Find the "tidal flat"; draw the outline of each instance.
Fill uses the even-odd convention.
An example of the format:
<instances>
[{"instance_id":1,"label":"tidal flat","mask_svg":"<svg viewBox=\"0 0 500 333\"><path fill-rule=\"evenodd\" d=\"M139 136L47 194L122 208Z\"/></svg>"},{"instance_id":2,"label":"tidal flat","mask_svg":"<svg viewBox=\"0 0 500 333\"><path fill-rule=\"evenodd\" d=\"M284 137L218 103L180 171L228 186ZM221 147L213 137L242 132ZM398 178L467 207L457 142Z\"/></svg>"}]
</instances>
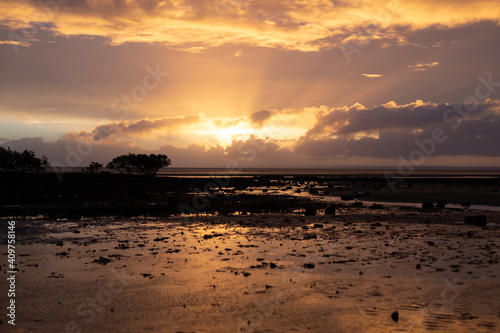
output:
<instances>
[{"instance_id":1,"label":"tidal flat","mask_svg":"<svg viewBox=\"0 0 500 333\"><path fill-rule=\"evenodd\" d=\"M16 326L9 325L5 316L0 321L1 332L339 332L497 332L500 326L500 213L498 209L498 179L410 179L392 193L380 178L286 178L277 176L231 179L229 184L204 192L196 191L216 179L197 178L183 179L138 177L119 175L65 175L65 182L57 183L47 175L29 175L25 183L12 176L9 196L3 195L2 207L3 221L16 220ZM8 272L7 233L1 230L2 271ZM178 207L182 203L199 211L181 215ZM8 290L8 280L1 279L0 290ZM469 224L470 218L479 217L480 224ZM479 210L475 206L491 208Z\"/></svg>"}]
</instances>

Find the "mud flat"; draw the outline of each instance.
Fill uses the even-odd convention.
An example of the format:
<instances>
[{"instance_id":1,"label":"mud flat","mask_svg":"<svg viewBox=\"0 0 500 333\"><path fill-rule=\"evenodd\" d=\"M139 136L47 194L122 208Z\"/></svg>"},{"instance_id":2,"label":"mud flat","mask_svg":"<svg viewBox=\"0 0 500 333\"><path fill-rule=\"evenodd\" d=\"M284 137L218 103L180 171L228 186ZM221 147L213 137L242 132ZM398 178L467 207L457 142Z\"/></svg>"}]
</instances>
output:
<instances>
[{"instance_id":1,"label":"mud flat","mask_svg":"<svg viewBox=\"0 0 500 333\"><path fill-rule=\"evenodd\" d=\"M500 328L500 267L498 263L500 250L500 212L487 212L488 225L484 227L464 225L464 215L478 213L473 211L445 210L424 211L416 208L391 207L375 210L364 207L339 207L335 215L303 216L299 214L254 214L235 216L172 217L159 219L130 219L124 220L96 219L76 222L48 220L17 220L18 257L16 326L11 328L2 317L1 332L403 332L426 331L453 332L497 332ZM6 271L7 255L2 244L2 270ZM6 279L1 279L0 287L3 292L7 288Z\"/></svg>"},{"instance_id":2,"label":"mud flat","mask_svg":"<svg viewBox=\"0 0 500 333\"><path fill-rule=\"evenodd\" d=\"M226 176L201 177L191 176L182 178L116 174L98 174L94 175L70 173L61 175L51 174L16 174L0 173L0 182L4 190L0 192L0 217L21 219L26 218L41 218L49 220L74 220L106 218L164 217L175 216L185 212L207 214L230 215L237 213L291 213L309 206L324 210L331 202L349 205L356 201L413 203L419 205L427 201L435 205L441 203L443 207L475 207L482 205L500 208L500 177L492 175L482 178L418 177L393 180L378 176L355 175L333 176L291 176L267 175L240 177ZM351 198L344 201L340 198Z\"/></svg>"}]
</instances>

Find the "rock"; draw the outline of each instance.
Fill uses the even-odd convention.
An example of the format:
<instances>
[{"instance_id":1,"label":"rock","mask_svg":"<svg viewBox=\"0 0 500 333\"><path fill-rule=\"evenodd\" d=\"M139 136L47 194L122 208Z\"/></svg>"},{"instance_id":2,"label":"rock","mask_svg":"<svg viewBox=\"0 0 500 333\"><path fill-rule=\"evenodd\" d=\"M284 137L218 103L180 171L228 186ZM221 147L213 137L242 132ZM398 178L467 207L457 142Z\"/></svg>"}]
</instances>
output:
<instances>
[{"instance_id":1,"label":"rock","mask_svg":"<svg viewBox=\"0 0 500 333\"><path fill-rule=\"evenodd\" d=\"M465 219L465 224L471 225L482 226L486 226L487 224L487 219L486 215L478 215L474 216L466 216Z\"/></svg>"},{"instance_id":2,"label":"rock","mask_svg":"<svg viewBox=\"0 0 500 333\"><path fill-rule=\"evenodd\" d=\"M316 216L316 209L312 207L306 207L304 211L304 215L307 216Z\"/></svg>"},{"instance_id":3,"label":"rock","mask_svg":"<svg viewBox=\"0 0 500 333\"><path fill-rule=\"evenodd\" d=\"M347 201L354 200L354 196L350 195L343 195L342 197L341 195L341 200L343 201Z\"/></svg>"},{"instance_id":4,"label":"rock","mask_svg":"<svg viewBox=\"0 0 500 333\"><path fill-rule=\"evenodd\" d=\"M326 208L325 209L325 215L335 215L336 213L336 207L334 206L330 206Z\"/></svg>"},{"instance_id":5,"label":"rock","mask_svg":"<svg viewBox=\"0 0 500 333\"><path fill-rule=\"evenodd\" d=\"M206 239L210 239L216 237L220 237L224 235L219 233L215 233L213 234L207 234L203 236L203 239L208 240Z\"/></svg>"},{"instance_id":6,"label":"rock","mask_svg":"<svg viewBox=\"0 0 500 333\"><path fill-rule=\"evenodd\" d=\"M303 235L303 239L306 240L313 239L317 239L317 235L313 233L306 233Z\"/></svg>"},{"instance_id":7,"label":"rock","mask_svg":"<svg viewBox=\"0 0 500 333\"><path fill-rule=\"evenodd\" d=\"M383 205L379 204L373 204L368 208L373 209L382 209L384 208Z\"/></svg>"},{"instance_id":8,"label":"rock","mask_svg":"<svg viewBox=\"0 0 500 333\"><path fill-rule=\"evenodd\" d=\"M428 201L424 201L422 204L422 209L434 209L434 204L432 202Z\"/></svg>"},{"instance_id":9,"label":"rock","mask_svg":"<svg viewBox=\"0 0 500 333\"><path fill-rule=\"evenodd\" d=\"M112 261L111 260L107 258L105 258L101 256L100 257L99 259L94 259L93 263L96 263L104 265L105 265Z\"/></svg>"},{"instance_id":10,"label":"rock","mask_svg":"<svg viewBox=\"0 0 500 333\"><path fill-rule=\"evenodd\" d=\"M296 188L295 193L301 193L302 192L301 189L297 189Z\"/></svg>"},{"instance_id":11,"label":"rock","mask_svg":"<svg viewBox=\"0 0 500 333\"><path fill-rule=\"evenodd\" d=\"M399 315L397 311L396 311L392 313L391 316L392 320L397 323L399 319Z\"/></svg>"},{"instance_id":12,"label":"rock","mask_svg":"<svg viewBox=\"0 0 500 333\"><path fill-rule=\"evenodd\" d=\"M357 201L353 203L352 204L351 206L353 207L360 208L364 206L363 202Z\"/></svg>"},{"instance_id":13,"label":"rock","mask_svg":"<svg viewBox=\"0 0 500 333\"><path fill-rule=\"evenodd\" d=\"M319 193L317 189L310 189L308 190L309 194L310 194L314 195Z\"/></svg>"},{"instance_id":14,"label":"rock","mask_svg":"<svg viewBox=\"0 0 500 333\"><path fill-rule=\"evenodd\" d=\"M460 205L464 207L469 207L471 206L471 202L469 201L465 202L460 203Z\"/></svg>"},{"instance_id":15,"label":"rock","mask_svg":"<svg viewBox=\"0 0 500 333\"><path fill-rule=\"evenodd\" d=\"M315 268L315 264L313 263L307 263L303 264L303 267L307 269L313 269Z\"/></svg>"},{"instance_id":16,"label":"rock","mask_svg":"<svg viewBox=\"0 0 500 333\"><path fill-rule=\"evenodd\" d=\"M448 204L448 201L446 200L439 200L436 205L436 208L443 209L444 209L447 204Z\"/></svg>"},{"instance_id":17,"label":"rock","mask_svg":"<svg viewBox=\"0 0 500 333\"><path fill-rule=\"evenodd\" d=\"M313 225L313 228L317 229L320 228L324 228L324 225L322 224L317 223Z\"/></svg>"}]
</instances>

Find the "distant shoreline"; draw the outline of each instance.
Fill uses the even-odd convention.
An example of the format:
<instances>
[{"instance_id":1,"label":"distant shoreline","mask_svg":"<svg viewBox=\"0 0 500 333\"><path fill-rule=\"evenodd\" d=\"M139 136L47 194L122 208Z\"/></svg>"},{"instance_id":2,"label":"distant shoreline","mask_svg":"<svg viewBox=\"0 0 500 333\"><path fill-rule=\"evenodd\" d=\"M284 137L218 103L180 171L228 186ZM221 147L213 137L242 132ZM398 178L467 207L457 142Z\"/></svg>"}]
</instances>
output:
<instances>
[{"instance_id":1,"label":"distant shoreline","mask_svg":"<svg viewBox=\"0 0 500 333\"><path fill-rule=\"evenodd\" d=\"M392 190L390 180L374 174L300 175L289 176L264 174L247 176L227 174L198 175L194 176L167 175L153 176L106 173L93 174L75 173L56 174L52 173L38 174L0 173L0 181L6 190L0 193L0 206L1 216L43 216L50 219L112 216L125 217L145 216L158 217L174 216L185 213L229 215L243 213L288 213L299 212L307 208L323 209L330 205L352 206L357 200L375 203L413 203L420 207L423 202L430 201L435 205L439 202L446 202L450 207L500 206L500 176L489 177L483 175L479 177L450 175L413 177L399 179Z\"/></svg>"},{"instance_id":2,"label":"distant shoreline","mask_svg":"<svg viewBox=\"0 0 500 333\"><path fill-rule=\"evenodd\" d=\"M245 168L235 171L224 168L187 168L179 167L175 168L169 167L158 172L157 176L228 176L232 177L251 176L335 176L355 177L372 176L385 177L387 173L392 176L401 176L405 173L400 173L398 169L393 167L381 168L376 167L372 168L333 168L329 169L321 168ZM493 178L500 177L500 168L454 168L445 167L441 168L419 168L409 174L406 178L429 177L438 177L455 178L472 177ZM47 173L84 173L81 167L72 167L52 168L47 168ZM114 170L103 168L99 173L120 173Z\"/></svg>"}]
</instances>

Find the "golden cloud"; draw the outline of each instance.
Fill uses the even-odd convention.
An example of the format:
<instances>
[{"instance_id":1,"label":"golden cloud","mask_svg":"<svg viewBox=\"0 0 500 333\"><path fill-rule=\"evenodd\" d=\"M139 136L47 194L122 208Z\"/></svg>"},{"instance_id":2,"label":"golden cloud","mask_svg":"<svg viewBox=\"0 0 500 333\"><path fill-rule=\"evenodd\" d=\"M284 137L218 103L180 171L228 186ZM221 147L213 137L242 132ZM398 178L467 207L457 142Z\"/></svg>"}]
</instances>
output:
<instances>
[{"instance_id":1,"label":"golden cloud","mask_svg":"<svg viewBox=\"0 0 500 333\"><path fill-rule=\"evenodd\" d=\"M369 78L379 78L384 76L381 74L360 74L363 76Z\"/></svg>"},{"instance_id":2,"label":"golden cloud","mask_svg":"<svg viewBox=\"0 0 500 333\"><path fill-rule=\"evenodd\" d=\"M427 63L418 62L413 64L406 66L413 71L425 71L431 68L438 66L441 63L437 62L433 62Z\"/></svg>"},{"instance_id":3,"label":"golden cloud","mask_svg":"<svg viewBox=\"0 0 500 333\"><path fill-rule=\"evenodd\" d=\"M325 0L294 0L275 2L260 0L143 0L139 1L121 0L90 0L75 2L64 0L57 0L44 2L24 0L14 1L0 0L0 25L15 30L32 26L34 22L51 22L50 27L58 34L66 36L94 35L109 38L109 43L117 45L132 42L160 43L192 52L202 52L205 48L229 44L236 44L304 51L314 51L335 46L352 38L368 40L373 39L397 39L399 44L405 44L404 31L423 29L431 26L452 27L485 20L500 22L500 5L497 0L458 1L448 0L441 1L425 0L410 2L379 0L344 1L338 4Z\"/></svg>"}]
</instances>

